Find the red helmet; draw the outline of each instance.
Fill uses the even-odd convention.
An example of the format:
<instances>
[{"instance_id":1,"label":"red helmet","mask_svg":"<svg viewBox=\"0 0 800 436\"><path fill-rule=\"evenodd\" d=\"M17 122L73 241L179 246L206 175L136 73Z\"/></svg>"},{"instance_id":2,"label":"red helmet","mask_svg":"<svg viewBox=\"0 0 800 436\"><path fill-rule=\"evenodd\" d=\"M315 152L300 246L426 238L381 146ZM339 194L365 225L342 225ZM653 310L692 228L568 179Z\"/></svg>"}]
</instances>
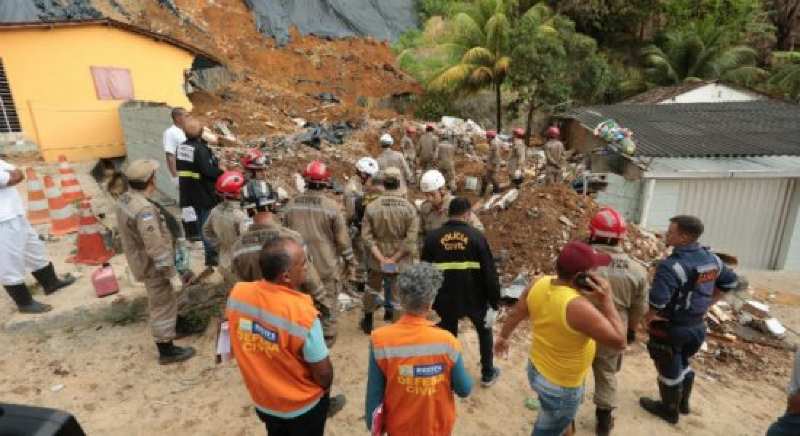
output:
<instances>
[{"instance_id":1,"label":"red helmet","mask_svg":"<svg viewBox=\"0 0 800 436\"><path fill-rule=\"evenodd\" d=\"M216 179L215 187L217 192L224 197L229 198L238 198L240 194L241 189L245 183L245 179L243 174L237 171L226 171Z\"/></svg>"},{"instance_id":2,"label":"red helmet","mask_svg":"<svg viewBox=\"0 0 800 436\"><path fill-rule=\"evenodd\" d=\"M525 134L525 130L522 128L517 128L513 129L513 135L518 138L523 138Z\"/></svg>"},{"instance_id":3,"label":"red helmet","mask_svg":"<svg viewBox=\"0 0 800 436\"><path fill-rule=\"evenodd\" d=\"M316 183L328 183L332 176L325 163L318 160L314 160L307 165L304 171L303 177L309 182Z\"/></svg>"},{"instance_id":4,"label":"red helmet","mask_svg":"<svg viewBox=\"0 0 800 436\"><path fill-rule=\"evenodd\" d=\"M552 126L547 129L546 134L547 137L552 139L559 138L560 136L560 130L557 126Z\"/></svg>"},{"instance_id":5,"label":"red helmet","mask_svg":"<svg viewBox=\"0 0 800 436\"><path fill-rule=\"evenodd\" d=\"M487 130L486 133L486 138L491 139L495 138L497 133L493 130Z\"/></svg>"},{"instance_id":6,"label":"red helmet","mask_svg":"<svg viewBox=\"0 0 800 436\"><path fill-rule=\"evenodd\" d=\"M406 133L411 134L412 134L416 133L416 127L412 126L407 126L406 129Z\"/></svg>"},{"instance_id":7,"label":"red helmet","mask_svg":"<svg viewBox=\"0 0 800 436\"><path fill-rule=\"evenodd\" d=\"M596 237L620 239L626 234L627 229L625 220L621 214L614 209L606 207L601 209L592 219L589 225L591 237Z\"/></svg>"},{"instance_id":8,"label":"red helmet","mask_svg":"<svg viewBox=\"0 0 800 436\"><path fill-rule=\"evenodd\" d=\"M434 124L430 123L429 123L427 124L426 125L426 131L433 131L435 128Z\"/></svg>"},{"instance_id":9,"label":"red helmet","mask_svg":"<svg viewBox=\"0 0 800 436\"><path fill-rule=\"evenodd\" d=\"M243 168L250 170L261 170L267 168L268 159L266 155L257 149L251 149L241 158L240 162Z\"/></svg>"}]
</instances>

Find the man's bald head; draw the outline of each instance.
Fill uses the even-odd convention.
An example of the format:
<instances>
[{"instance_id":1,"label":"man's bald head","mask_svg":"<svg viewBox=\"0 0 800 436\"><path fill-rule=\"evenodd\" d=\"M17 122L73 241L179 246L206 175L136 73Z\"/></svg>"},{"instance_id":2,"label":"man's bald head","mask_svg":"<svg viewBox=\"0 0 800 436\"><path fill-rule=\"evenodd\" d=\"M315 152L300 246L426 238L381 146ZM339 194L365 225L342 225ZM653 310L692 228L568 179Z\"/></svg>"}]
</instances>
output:
<instances>
[{"instance_id":1,"label":"man's bald head","mask_svg":"<svg viewBox=\"0 0 800 436\"><path fill-rule=\"evenodd\" d=\"M187 137L192 139L201 137L203 127L199 119L195 118L196 117L187 116L184 122L183 129Z\"/></svg>"},{"instance_id":2,"label":"man's bald head","mask_svg":"<svg viewBox=\"0 0 800 436\"><path fill-rule=\"evenodd\" d=\"M294 240L287 237L278 237L264 242L259 258L259 262L264 279L270 282L283 285L295 290L299 289L301 284L305 281L306 267L306 256L304 247Z\"/></svg>"}]
</instances>

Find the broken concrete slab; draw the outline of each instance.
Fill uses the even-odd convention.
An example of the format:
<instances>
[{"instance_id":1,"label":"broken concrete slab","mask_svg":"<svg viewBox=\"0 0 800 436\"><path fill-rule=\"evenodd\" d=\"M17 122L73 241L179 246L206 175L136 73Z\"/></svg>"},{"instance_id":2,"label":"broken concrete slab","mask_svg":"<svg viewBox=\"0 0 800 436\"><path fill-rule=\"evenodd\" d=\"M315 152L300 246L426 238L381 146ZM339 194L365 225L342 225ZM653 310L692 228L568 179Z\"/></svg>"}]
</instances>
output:
<instances>
[{"instance_id":1,"label":"broken concrete slab","mask_svg":"<svg viewBox=\"0 0 800 436\"><path fill-rule=\"evenodd\" d=\"M769 306L763 303L753 300L746 301L741 309L752 314L760 318L765 318L769 317Z\"/></svg>"}]
</instances>

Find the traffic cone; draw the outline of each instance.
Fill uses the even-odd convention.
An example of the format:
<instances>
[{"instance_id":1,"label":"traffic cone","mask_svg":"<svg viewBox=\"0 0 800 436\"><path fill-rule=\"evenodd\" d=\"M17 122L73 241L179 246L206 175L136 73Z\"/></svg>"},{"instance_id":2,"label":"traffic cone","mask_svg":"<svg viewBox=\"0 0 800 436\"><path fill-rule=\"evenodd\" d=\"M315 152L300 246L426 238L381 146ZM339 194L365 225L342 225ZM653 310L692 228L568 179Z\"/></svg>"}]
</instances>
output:
<instances>
[{"instance_id":1,"label":"traffic cone","mask_svg":"<svg viewBox=\"0 0 800 436\"><path fill-rule=\"evenodd\" d=\"M50 219L51 225L50 234L55 235L62 235L75 232L79 229L79 218L72 204L64 200L59 189L54 183L51 176L44 175L45 191L48 201L48 205L50 212Z\"/></svg>"},{"instance_id":2,"label":"traffic cone","mask_svg":"<svg viewBox=\"0 0 800 436\"><path fill-rule=\"evenodd\" d=\"M83 199L84 195L73 170L64 155L59 155L59 170L64 201L71 202Z\"/></svg>"},{"instance_id":3,"label":"traffic cone","mask_svg":"<svg viewBox=\"0 0 800 436\"><path fill-rule=\"evenodd\" d=\"M91 210L90 202L87 199L80 202L80 227L77 242L77 254L72 258L72 262L90 265L99 265L108 261L115 254L106 248L101 232L101 227Z\"/></svg>"},{"instance_id":4,"label":"traffic cone","mask_svg":"<svg viewBox=\"0 0 800 436\"><path fill-rule=\"evenodd\" d=\"M31 224L44 224L49 222L50 218L48 208L48 203L42 183L38 178L34 169L29 166L26 170L26 174L28 198L28 211L27 215L28 219Z\"/></svg>"}]
</instances>

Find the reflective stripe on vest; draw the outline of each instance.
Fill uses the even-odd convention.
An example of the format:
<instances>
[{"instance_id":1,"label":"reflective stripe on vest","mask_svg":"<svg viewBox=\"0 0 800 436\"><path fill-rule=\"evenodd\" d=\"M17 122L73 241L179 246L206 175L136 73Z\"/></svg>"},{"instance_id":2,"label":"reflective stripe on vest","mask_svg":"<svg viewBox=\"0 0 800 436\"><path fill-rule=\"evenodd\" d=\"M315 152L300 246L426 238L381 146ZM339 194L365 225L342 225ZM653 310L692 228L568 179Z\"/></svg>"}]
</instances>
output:
<instances>
[{"instance_id":1,"label":"reflective stripe on vest","mask_svg":"<svg viewBox=\"0 0 800 436\"><path fill-rule=\"evenodd\" d=\"M271 324L286 331L292 335L300 338L305 339L309 332L309 329L278 316L272 314L259 308L237 300L230 298L227 305L227 309L237 311L266 323Z\"/></svg>"},{"instance_id":2,"label":"reflective stripe on vest","mask_svg":"<svg viewBox=\"0 0 800 436\"><path fill-rule=\"evenodd\" d=\"M462 262L438 262L434 264L438 269L443 270L459 270L476 269L480 269L480 263L473 261L466 261Z\"/></svg>"},{"instance_id":3,"label":"reflective stripe on vest","mask_svg":"<svg viewBox=\"0 0 800 436\"><path fill-rule=\"evenodd\" d=\"M177 171L177 175L180 177L185 177L189 178L200 179L201 177L199 173L191 171L185 170L180 170L182 171Z\"/></svg>"},{"instance_id":4,"label":"reflective stripe on vest","mask_svg":"<svg viewBox=\"0 0 800 436\"><path fill-rule=\"evenodd\" d=\"M404 358L442 355L446 355L453 361L457 360L459 352L448 344L426 344L424 345L394 346L387 346L374 349L374 354L376 359Z\"/></svg>"}]
</instances>

